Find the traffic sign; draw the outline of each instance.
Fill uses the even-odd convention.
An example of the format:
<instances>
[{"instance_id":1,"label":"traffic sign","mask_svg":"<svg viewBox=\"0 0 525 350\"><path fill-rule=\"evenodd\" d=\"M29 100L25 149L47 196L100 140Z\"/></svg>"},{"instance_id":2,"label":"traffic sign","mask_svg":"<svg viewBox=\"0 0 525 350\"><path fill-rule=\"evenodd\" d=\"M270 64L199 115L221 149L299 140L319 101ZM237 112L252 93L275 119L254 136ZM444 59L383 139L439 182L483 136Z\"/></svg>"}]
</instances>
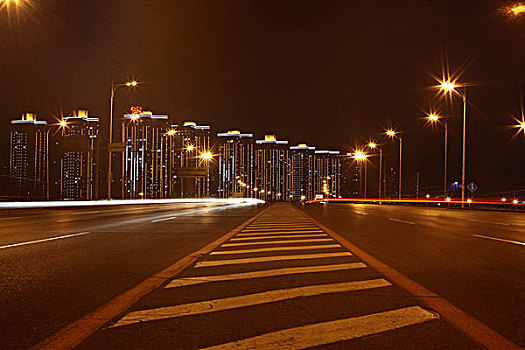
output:
<instances>
[{"instance_id":1,"label":"traffic sign","mask_svg":"<svg viewBox=\"0 0 525 350\"><path fill-rule=\"evenodd\" d=\"M471 183L467 185L467 189L472 193L473 193L477 190L478 186L473 182L471 182Z\"/></svg>"}]
</instances>

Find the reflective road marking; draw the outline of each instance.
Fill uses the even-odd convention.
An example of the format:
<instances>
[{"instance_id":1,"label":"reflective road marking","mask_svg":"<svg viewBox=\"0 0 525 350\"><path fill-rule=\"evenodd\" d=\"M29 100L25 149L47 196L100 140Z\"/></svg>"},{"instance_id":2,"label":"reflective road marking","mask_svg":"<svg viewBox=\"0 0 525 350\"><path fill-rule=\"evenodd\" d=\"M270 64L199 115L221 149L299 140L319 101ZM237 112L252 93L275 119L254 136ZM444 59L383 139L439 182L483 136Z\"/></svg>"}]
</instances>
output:
<instances>
[{"instance_id":1,"label":"reflective road marking","mask_svg":"<svg viewBox=\"0 0 525 350\"><path fill-rule=\"evenodd\" d=\"M319 234L289 235L266 235L262 236L260 235L253 237L247 237L233 238L229 241L244 241L253 240L264 239L285 238L296 238L317 237L325 237L329 235L322 233L324 234Z\"/></svg>"},{"instance_id":2,"label":"reflective road marking","mask_svg":"<svg viewBox=\"0 0 525 350\"><path fill-rule=\"evenodd\" d=\"M473 234L475 235L472 236L477 237L491 240L498 241L508 243L525 246L525 242L516 241L503 239L492 237L480 235Z\"/></svg>"},{"instance_id":3,"label":"reflective road marking","mask_svg":"<svg viewBox=\"0 0 525 350\"><path fill-rule=\"evenodd\" d=\"M425 310L418 306L345 319L309 325L265 334L255 337L206 348L200 350L233 350L237 349L250 350L271 350L275 349L284 350L292 350L310 348L384 332L422 323L433 320L439 319L439 315Z\"/></svg>"},{"instance_id":4,"label":"reflective road marking","mask_svg":"<svg viewBox=\"0 0 525 350\"><path fill-rule=\"evenodd\" d=\"M0 246L0 249L4 249L33 244L42 243L44 242L56 240L68 238L89 234L91 232L80 232L82 233L78 233L60 236L50 238L31 241L13 244L2 246Z\"/></svg>"},{"instance_id":5,"label":"reflective road marking","mask_svg":"<svg viewBox=\"0 0 525 350\"><path fill-rule=\"evenodd\" d=\"M278 244L299 243L320 242L334 241L333 240L332 238L327 238L325 239L304 239L292 240L270 241L257 242L237 243L230 243L224 244L220 247L248 246L246 245L259 245Z\"/></svg>"},{"instance_id":6,"label":"reflective road marking","mask_svg":"<svg viewBox=\"0 0 525 350\"><path fill-rule=\"evenodd\" d=\"M266 270L233 274L208 276L190 277L176 279L169 283L165 288L172 288L205 283L223 281L227 281L248 279L257 278L288 275L306 273L326 272L333 271L348 270L352 269L367 268L366 264L358 262L358 263L327 265L303 267L286 268Z\"/></svg>"},{"instance_id":7,"label":"reflective road marking","mask_svg":"<svg viewBox=\"0 0 525 350\"><path fill-rule=\"evenodd\" d=\"M470 221L484 223L499 225L509 226L512 224L504 223L494 222L481 220L469 219L466 220Z\"/></svg>"},{"instance_id":8,"label":"reflective road marking","mask_svg":"<svg viewBox=\"0 0 525 350\"><path fill-rule=\"evenodd\" d=\"M278 247L264 248L252 249L234 250L218 251L210 253L210 255L219 255L240 254L252 253L267 252L277 251L296 250L321 249L334 248L341 248L341 245L337 244L326 244L324 245L295 246L287 247Z\"/></svg>"},{"instance_id":9,"label":"reflective road marking","mask_svg":"<svg viewBox=\"0 0 525 350\"><path fill-rule=\"evenodd\" d=\"M285 228L252 228L248 228L243 230L242 232L270 232L281 231L285 232L292 231L301 231L316 230L320 230L316 227L287 227Z\"/></svg>"},{"instance_id":10,"label":"reflective road marking","mask_svg":"<svg viewBox=\"0 0 525 350\"><path fill-rule=\"evenodd\" d=\"M408 221L401 220L393 218L388 218L388 220L392 221L397 222L413 225L417 224L416 223Z\"/></svg>"},{"instance_id":11,"label":"reflective road marking","mask_svg":"<svg viewBox=\"0 0 525 350\"><path fill-rule=\"evenodd\" d=\"M313 230L309 230L291 231L281 231L273 232L259 231L255 233L240 233L235 236L242 236L251 236L268 235L266 236L273 235L287 234L306 233L323 233L324 231L317 229Z\"/></svg>"},{"instance_id":12,"label":"reflective road marking","mask_svg":"<svg viewBox=\"0 0 525 350\"><path fill-rule=\"evenodd\" d=\"M275 256L253 258L235 259L229 260L225 260L205 261L197 262L195 266L196 268L201 267L220 266L224 265L243 264L253 263L268 262L288 260L294 260L315 259L322 258L345 257L352 256L352 253L348 252L338 252L336 253L323 253L319 254L297 255Z\"/></svg>"},{"instance_id":13,"label":"reflective road marking","mask_svg":"<svg viewBox=\"0 0 525 350\"><path fill-rule=\"evenodd\" d=\"M276 302L294 298L314 296L324 294L354 291L370 289L391 286L389 282L384 279L371 280L319 285L269 291L265 292L192 303L138 311L132 312L126 315L110 328L118 327L143 322L174 318L184 316L214 312Z\"/></svg>"}]
</instances>

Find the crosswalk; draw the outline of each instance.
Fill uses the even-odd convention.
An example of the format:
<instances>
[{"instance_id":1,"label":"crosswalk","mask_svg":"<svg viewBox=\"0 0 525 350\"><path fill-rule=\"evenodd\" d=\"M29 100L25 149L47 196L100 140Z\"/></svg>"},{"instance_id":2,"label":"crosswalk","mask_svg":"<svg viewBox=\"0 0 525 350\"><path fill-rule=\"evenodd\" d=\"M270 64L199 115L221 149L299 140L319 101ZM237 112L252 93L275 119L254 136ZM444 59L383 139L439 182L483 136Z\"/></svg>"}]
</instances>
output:
<instances>
[{"instance_id":1,"label":"crosswalk","mask_svg":"<svg viewBox=\"0 0 525 350\"><path fill-rule=\"evenodd\" d=\"M373 335L387 336L397 330L413 328L425 323L439 322L439 315L422 307L414 297L401 292L379 273L369 267L290 205L273 206L248 226L164 285L150 301L140 302L102 332L109 337L114 332L135 331L129 334L135 341L146 332L170 329L182 337L173 340L176 348L213 349L302 349L339 343L343 344ZM191 336L198 330L194 328L218 332L210 337L209 332L201 337ZM181 321L186 319L192 326L192 331L183 331L188 324Z\"/></svg>"}]
</instances>

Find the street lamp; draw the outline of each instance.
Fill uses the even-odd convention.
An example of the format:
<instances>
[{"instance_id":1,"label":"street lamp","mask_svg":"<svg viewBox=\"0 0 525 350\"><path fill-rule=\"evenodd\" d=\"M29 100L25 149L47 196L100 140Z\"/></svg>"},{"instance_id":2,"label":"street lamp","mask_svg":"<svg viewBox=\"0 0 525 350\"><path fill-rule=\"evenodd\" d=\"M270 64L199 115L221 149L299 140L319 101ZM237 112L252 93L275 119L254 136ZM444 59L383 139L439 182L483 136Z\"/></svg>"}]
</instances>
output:
<instances>
[{"instance_id":1,"label":"street lamp","mask_svg":"<svg viewBox=\"0 0 525 350\"><path fill-rule=\"evenodd\" d=\"M364 161L365 167L365 176L364 193L364 197L366 200L367 194L367 159L368 155L363 152L364 151L356 150L354 154L354 159L359 163L363 163ZM361 180L362 168L361 164L359 167L360 177L360 182Z\"/></svg>"},{"instance_id":2,"label":"street lamp","mask_svg":"<svg viewBox=\"0 0 525 350\"><path fill-rule=\"evenodd\" d=\"M46 133L46 186L46 196L48 201L50 198L50 193L49 186L50 188L49 169L49 160L50 162L49 156L50 152L49 151L49 134L52 129L53 131L53 126L58 126L57 131L62 129L63 130L67 125L67 121L63 119L62 118L59 122L59 123L51 125L48 129Z\"/></svg>"},{"instance_id":3,"label":"street lamp","mask_svg":"<svg viewBox=\"0 0 525 350\"><path fill-rule=\"evenodd\" d=\"M112 171L112 153L111 148L113 140L113 111L115 91L119 88L117 87L125 86L130 88L138 86L138 82L133 80L125 83L120 84L116 84L115 85L113 81L111 86L110 105L109 132L108 155L109 155L108 162L108 176L107 174L108 180L107 188L108 194L108 200L112 199L111 198L111 193Z\"/></svg>"},{"instance_id":4,"label":"street lamp","mask_svg":"<svg viewBox=\"0 0 525 350\"><path fill-rule=\"evenodd\" d=\"M378 198L381 198L382 177L382 148L378 147L378 145L377 144L373 142L369 142L368 147L372 149L378 149L379 151L380 156L379 165L379 183Z\"/></svg>"},{"instance_id":5,"label":"street lamp","mask_svg":"<svg viewBox=\"0 0 525 350\"><path fill-rule=\"evenodd\" d=\"M461 202L461 207L464 208L465 192L465 186L466 164L466 129L467 107L467 99L466 86L463 87L463 91L457 89L462 86L457 84L449 79L447 80L440 81L440 90L449 93L453 93L461 97L463 102L463 127L462 166L462 184L461 195L462 193Z\"/></svg>"},{"instance_id":6,"label":"street lamp","mask_svg":"<svg viewBox=\"0 0 525 350\"><path fill-rule=\"evenodd\" d=\"M442 124L444 128L444 159L443 182L443 198L447 198L447 167L448 145L448 123L445 117L445 121ZM432 123L440 124L440 120L441 118L435 114L432 113L427 116L428 120Z\"/></svg>"},{"instance_id":7,"label":"street lamp","mask_svg":"<svg viewBox=\"0 0 525 350\"><path fill-rule=\"evenodd\" d=\"M390 137L391 138L396 138L396 136L399 140L399 189L398 198L401 199L402 197L402 144L403 146L402 136L397 134L398 133L391 129L390 129L386 131L386 135Z\"/></svg>"}]
</instances>

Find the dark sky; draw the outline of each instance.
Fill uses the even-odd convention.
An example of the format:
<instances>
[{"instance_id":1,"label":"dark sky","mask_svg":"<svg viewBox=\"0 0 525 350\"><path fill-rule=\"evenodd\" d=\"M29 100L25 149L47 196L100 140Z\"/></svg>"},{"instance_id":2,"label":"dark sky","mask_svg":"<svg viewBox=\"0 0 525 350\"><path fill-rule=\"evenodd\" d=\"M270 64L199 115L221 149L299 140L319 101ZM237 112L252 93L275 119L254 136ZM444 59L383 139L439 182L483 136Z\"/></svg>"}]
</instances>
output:
<instances>
[{"instance_id":1,"label":"dark sky","mask_svg":"<svg viewBox=\"0 0 525 350\"><path fill-rule=\"evenodd\" d=\"M131 105L142 105L160 114L169 114L173 121L192 120L211 125L215 133L238 127L259 137L269 131L292 143L305 142L319 147L349 151L390 124L404 132L407 191L414 187L416 172L420 171L422 188L442 186L442 130L425 127L422 118L434 93L426 88L434 83L431 74L440 74L443 60L447 59L452 71L465 64L469 64L460 81L476 84L469 89L468 162L467 182L476 181L482 193L498 195L503 191L525 188L525 139L523 135L511 140L514 131L504 126L515 124L509 114L519 116L523 73L525 66L525 15L512 19L498 10L516 2L492 0L313 1L185 0L32 0L32 6L26 6L17 13L11 11L9 21L5 7L0 13L0 121L4 126L24 112L35 111L41 119L52 120L52 115L69 114L75 108L83 107L102 119L102 127L106 130L111 79L121 82L133 77L143 82L137 91L118 90L115 116L121 115ZM460 180L461 150L461 104L455 99L453 105L436 102L450 118L449 179ZM398 156L392 146L386 146L387 158L393 161ZM0 133L7 153L7 132L5 126Z\"/></svg>"}]
</instances>

